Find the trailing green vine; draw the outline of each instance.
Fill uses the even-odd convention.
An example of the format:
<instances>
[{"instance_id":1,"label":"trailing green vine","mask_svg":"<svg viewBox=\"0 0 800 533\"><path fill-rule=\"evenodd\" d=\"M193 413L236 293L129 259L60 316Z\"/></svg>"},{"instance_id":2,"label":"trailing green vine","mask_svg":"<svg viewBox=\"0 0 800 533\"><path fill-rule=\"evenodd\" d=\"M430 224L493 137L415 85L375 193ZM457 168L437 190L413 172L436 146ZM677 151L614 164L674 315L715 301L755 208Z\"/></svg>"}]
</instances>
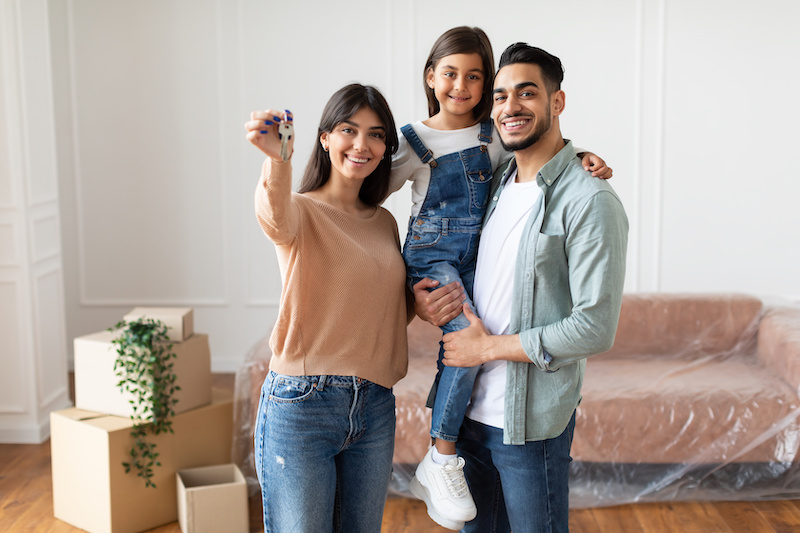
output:
<instances>
[{"instance_id":1,"label":"trailing green vine","mask_svg":"<svg viewBox=\"0 0 800 533\"><path fill-rule=\"evenodd\" d=\"M156 435L168 432L173 433L171 417L175 416L174 405L178 402L172 395L181 388L175 384L176 378L173 369L175 355L172 350L172 344L168 344L167 327L160 321L144 317L130 322L121 321L109 330L119 334L111 341L116 345L117 355L114 368L119 381L116 385L124 392L130 393L133 397L130 401L132 408L131 420L135 423L131 432L135 441L130 452L130 462L122 462L127 474L132 470L144 479L146 487L156 487L152 480L154 467L162 466L158 459L159 453L155 451L156 445L148 440L148 434Z\"/></svg>"}]
</instances>

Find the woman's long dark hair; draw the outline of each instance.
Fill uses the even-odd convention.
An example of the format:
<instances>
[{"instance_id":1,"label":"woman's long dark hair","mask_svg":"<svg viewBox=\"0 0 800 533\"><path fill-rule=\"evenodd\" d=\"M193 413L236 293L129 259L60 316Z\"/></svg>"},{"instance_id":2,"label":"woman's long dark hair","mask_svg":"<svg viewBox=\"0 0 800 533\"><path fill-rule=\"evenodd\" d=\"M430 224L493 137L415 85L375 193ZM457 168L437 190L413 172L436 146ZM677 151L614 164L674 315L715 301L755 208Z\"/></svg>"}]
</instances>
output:
<instances>
[{"instance_id":1,"label":"woman's long dark hair","mask_svg":"<svg viewBox=\"0 0 800 533\"><path fill-rule=\"evenodd\" d=\"M339 124L348 119L361 109L366 107L374 111L382 123L386 131L385 143L386 147L385 157L380 161L376 169L364 180L358 196L368 206L377 206L386 198L389 187L389 178L392 162L392 156L397 152L398 140L394 119L388 104L383 96L376 87L357 84L350 84L334 93L323 110L313 151L307 165L299 187L299 192L304 193L317 189L328 181L331 171L331 164L329 153L324 150L319 140L322 133L330 133Z\"/></svg>"}]
</instances>

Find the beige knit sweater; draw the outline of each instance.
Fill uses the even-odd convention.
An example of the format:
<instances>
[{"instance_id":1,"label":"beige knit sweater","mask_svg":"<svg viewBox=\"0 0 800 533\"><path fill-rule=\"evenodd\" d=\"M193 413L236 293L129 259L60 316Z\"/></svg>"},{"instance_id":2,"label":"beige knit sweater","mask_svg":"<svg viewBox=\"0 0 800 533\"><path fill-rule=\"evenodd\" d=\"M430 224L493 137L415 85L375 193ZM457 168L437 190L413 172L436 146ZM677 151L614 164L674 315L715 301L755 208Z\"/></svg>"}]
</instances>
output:
<instances>
[{"instance_id":1,"label":"beige knit sweater","mask_svg":"<svg viewBox=\"0 0 800 533\"><path fill-rule=\"evenodd\" d=\"M290 375L354 375L389 388L406 374L408 309L406 304L405 267L401 254L396 222L389 212L379 207L369 219L358 218L325 203L291 191L291 163L273 164L267 157L255 195L255 212L262 230L275 244L283 282L279 315L269 341L273 352L270 367L275 372Z\"/></svg>"}]
</instances>

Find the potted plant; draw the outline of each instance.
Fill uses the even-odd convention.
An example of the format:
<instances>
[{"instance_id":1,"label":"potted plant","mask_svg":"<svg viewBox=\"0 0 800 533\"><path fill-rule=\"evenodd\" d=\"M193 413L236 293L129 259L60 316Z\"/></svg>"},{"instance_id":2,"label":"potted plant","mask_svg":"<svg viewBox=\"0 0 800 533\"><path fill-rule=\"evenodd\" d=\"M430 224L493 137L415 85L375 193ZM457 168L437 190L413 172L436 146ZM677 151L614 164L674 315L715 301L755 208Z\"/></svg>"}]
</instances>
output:
<instances>
[{"instance_id":1,"label":"potted plant","mask_svg":"<svg viewBox=\"0 0 800 533\"><path fill-rule=\"evenodd\" d=\"M171 418L175 415L174 406L177 402L173 394L179 390L173 370L175 355L168 340L167 327L159 320L143 317L129 322L121 321L111 329L119 334L111 342L116 345L117 357L114 368L120 380L117 385L121 391L131 394L132 413L131 418L134 424L131 434L134 440L130 455L130 462L123 463L127 474L132 470L144 479L146 487L156 487L152 480L154 467L160 466L156 444L148 440L148 435L157 435L168 432L173 433Z\"/></svg>"}]
</instances>

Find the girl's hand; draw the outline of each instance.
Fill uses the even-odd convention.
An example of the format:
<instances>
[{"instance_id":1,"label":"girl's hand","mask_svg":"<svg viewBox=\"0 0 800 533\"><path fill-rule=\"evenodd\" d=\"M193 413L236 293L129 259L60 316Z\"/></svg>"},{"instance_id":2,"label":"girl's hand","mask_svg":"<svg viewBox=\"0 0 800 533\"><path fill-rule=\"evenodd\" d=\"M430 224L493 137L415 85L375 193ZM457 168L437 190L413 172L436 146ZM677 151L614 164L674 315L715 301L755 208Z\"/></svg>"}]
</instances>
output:
<instances>
[{"instance_id":1,"label":"girl's hand","mask_svg":"<svg viewBox=\"0 0 800 533\"><path fill-rule=\"evenodd\" d=\"M279 135L278 130L279 124L284 121L293 124L293 115L288 110L284 112L280 112L270 109L263 111L255 111L251 113L251 120L245 123L245 128L247 132L246 138L261 151L276 162L283 162L281 155L281 148L282 140ZM288 141L287 151L290 159L293 152L294 135L292 135Z\"/></svg>"},{"instance_id":2,"label":"girl's hand","mask_svg":"<svg viewBox=\"0 0 800 533\"><path fill-rule=\"evenodd\" d=\"M582 156L582 164L585 170L592 172L592 176L604 179L610 179L613 174L612 168L606 166L606 162L598 156L590 152L585 152Z\"/></svg>"}]
</instances>

